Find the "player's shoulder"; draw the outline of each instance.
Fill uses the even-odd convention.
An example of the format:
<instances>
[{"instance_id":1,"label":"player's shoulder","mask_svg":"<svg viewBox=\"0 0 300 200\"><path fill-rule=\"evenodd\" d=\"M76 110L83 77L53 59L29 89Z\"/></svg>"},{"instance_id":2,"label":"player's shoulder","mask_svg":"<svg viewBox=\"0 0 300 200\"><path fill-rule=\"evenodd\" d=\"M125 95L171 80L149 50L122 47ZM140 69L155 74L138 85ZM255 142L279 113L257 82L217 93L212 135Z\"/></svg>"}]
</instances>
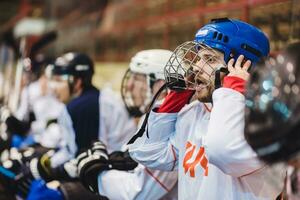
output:
<instances>
[{"instance_id":1,"label":"player's shoulder","mask_svg":"<svg viewBox=\"0 0 300 200\"><path fill-rule=\"evenodd\" d=\"M112 112L121 113L127 113L125 106L120 96L119 96L110 88L103 88L102 90L101 88L100 99L100 104L101 108Z\"/></svg>"},{"instance_id":2,"label":"player's shoulder","mask_svg":"<svg viewBox=\"0 0 300 200\"><path fill-rule=\"evenodd\" d=\"M103 101L107 101L110 102L116 100L117 96L117 95L111 88L107 87L103 88L102 87L100 94L101 92L101 98Z\"/></svg>"},{"instance_id":3,"label":"player's shoulder","mask_svg":"<svg viewBox=\"0 0 300 200\"><path fill-rule=\"evenodd\" d=\"M40 92L41 94L41 87L39 81L35 81L31 83L27 86L27 91L29 94L29 96L31 99L32 100L41 95Z\"/></svg>"},{"instance_id":4,"label":"player's shoulder","mask_svg":"<svg viewBox=\"0 0 300 200\"><path fill-rule=\"evenodd\" d=\"M93 106L98 105L98 100L100 92L98 89L92 86L93 87L86 88L79 96L72 99L67 105L68 108L73 109L77 109L82 107L91 106L91 105Z\"/></svg>"},{"instance_id":5,"label":"player's shoulder","mask_svg":"<svg viewBox=\"0 0 300 200\"><path fill-rule=\"evenodd\" d=\"M198 100L194 100L194 101L184 106L178 114L179 117L183 117L189 113L194 112L198 112L198 111L203 109L203 103L199 102Z\"/></svg>"}]
</instances>

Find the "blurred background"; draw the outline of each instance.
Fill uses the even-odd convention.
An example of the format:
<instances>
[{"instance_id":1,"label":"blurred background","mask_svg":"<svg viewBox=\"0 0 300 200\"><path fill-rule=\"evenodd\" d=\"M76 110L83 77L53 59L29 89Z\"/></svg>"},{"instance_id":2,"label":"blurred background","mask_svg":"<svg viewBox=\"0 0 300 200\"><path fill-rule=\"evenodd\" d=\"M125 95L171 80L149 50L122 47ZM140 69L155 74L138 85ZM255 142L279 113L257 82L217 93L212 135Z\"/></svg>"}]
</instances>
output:
<instances>
[{"instance_id":1,"label":"blurred background","mask_svg":"<svg viewBox=\"0 0 300 200\"><path fill-rule=\"evenodd\" d=\"M225 17L240 19L259 27L267 34L271 42L271 50L273 54L278 53L288 42L300 39L300 0L90 0L86 1L71 0L0 0L0 33L2 42L14 39L13 45L17 52L20 48L21 40L26 40L25 49L29 49L42 34L52 30L57 31L58 36L56 40L41 50L48 55L54 57L68 51L81 51L91 55L96 63L96 75L93 79L97 86L101 87L106 84L111 85L115 91L119 90L121 80L131 56L141 49L164 48L172 50L184 41L192 40L197 29L214 18Z\"/></svg>"}]
</instances>

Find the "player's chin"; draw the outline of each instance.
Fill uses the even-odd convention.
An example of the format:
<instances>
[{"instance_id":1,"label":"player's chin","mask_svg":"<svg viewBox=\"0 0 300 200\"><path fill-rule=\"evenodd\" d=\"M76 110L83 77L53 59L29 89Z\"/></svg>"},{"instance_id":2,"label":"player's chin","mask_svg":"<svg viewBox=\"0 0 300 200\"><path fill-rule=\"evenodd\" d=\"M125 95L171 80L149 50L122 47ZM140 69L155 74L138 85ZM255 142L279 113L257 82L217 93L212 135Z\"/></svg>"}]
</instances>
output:
<instances>
[{"instance_id":1,"label":"player's chin","mask_svg":"<svg viewBox=\"0 0 300 200\"><path fill-rule=\"evenodd\" d=\"M212 93L210 89L208 88L204 88L201 90L196 90L195 93L196 98L201 102L211 102L212 100Z\"/></svg>"},{"instance_id":2,"label":"player's chin","mask_svg":"<svg viewBox=\"0 0 300 200\"><path fill-rule=\"evenodd\" d=\"M133 105L136 107L141 107L142 105L142 104L141 100L135 100L134 102L133 100Z\"/></svg>"}]
</instances>

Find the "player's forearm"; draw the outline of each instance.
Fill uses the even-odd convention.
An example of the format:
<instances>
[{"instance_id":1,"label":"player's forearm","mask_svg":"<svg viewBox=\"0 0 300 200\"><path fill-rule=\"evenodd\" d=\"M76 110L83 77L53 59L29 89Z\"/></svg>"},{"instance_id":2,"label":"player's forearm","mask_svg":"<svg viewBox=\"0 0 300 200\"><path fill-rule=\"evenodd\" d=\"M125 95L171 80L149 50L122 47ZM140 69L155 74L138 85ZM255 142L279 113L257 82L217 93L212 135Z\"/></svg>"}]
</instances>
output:
<instances>
[{"instance_id":1,"label":"player's forearm","mask_svg":"<svg viewBox=\"0 0 300 200\"><path fill-rule=\"evenodd\" d=\"M177 113L170 114L164 113L156 113L152 112L149 118L148 125L148 132L149 138L148 138L146 132L142 137L135 141L135 143L129 146L129 152L133 159L142 164L150 168L160 169L165 170L170 170L174 169L174 166L177 159L177 155L171 143L170 139L173 135L175 131L175 126L177 118Z\"/></svg>"},{"instance_id":2,"label":"player's forearm","mask_svg":"<svg viewBox=\"0 0 300 200\"><path fill-rule=\"evenodd\" d=\"M235 176L240 176L251 172L260 168L262 165L257 159L255 154L247 143L244 138L244 117L245 99L242 94L234 90L226 88L220 88L214 92L213 97L214 106L212 110L208 131L208 133L204 138L203 142L210 163L215 165L221 169L225 173Z\"/></svg>"},{"instance_id":3,"label":"player's forearm","mask_svg":"<svg viewBox=\"0 0 300 200\"><path fill-rule=\"evenodd\" d=\"M175 152L175 151L170 143L165 142L163 143L155 144L151 146L147 146L141 147L138 149L132 149L130 152L131 157L136 161L141 164L147 167L152 169L156 169L166 171L171 171L175 169L176 169L177 163L177 156Z\"/></svg>"}]
</instances>

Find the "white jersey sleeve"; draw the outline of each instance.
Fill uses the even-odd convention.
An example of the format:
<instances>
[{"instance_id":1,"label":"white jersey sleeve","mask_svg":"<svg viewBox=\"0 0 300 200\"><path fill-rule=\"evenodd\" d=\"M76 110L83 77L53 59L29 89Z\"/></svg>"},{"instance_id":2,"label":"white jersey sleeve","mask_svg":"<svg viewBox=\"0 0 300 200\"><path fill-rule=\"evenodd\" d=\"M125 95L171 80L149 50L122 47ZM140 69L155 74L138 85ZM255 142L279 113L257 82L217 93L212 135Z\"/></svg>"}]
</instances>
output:
<instances>
[{"instance_id":1,"label":"white jersey sleeve","mask_svg":"<svg viewBox=\"0 0 300 200\"><path fill-rule=\"evenodd\" d=\"M169 193L172 191L177 189L177 182L178 172L176 171L169 172L149 169L142 165L138 165L134 170L130 171L125 171L113 170L105 171L99 174L98 181L98 187L100 194L105 196L112 200L116 199L117 200L121 199L124 200L146 200L159 199L167 195L166 199L167 198L177 199L177 192ZM144 121L144 117L141 117L140 122ZM172 159L174 166L174 155ZM142 140L148 138L142 138L139 142ZM127 145L124 145L125 148L128 147ZM133 131L128 133L134 133ZM129 134L130 136L133 134Z\"/></svg>"},{"instance_id":2,"label":"white jersey sleeve","mask_svg":"<svg viewBox=\"0 0 300 200\"><path fill-rule=\"evenodd\" d=\"M142 137L137 139L133 144L129 145L129 152L133 159L142 164L150 168L161 170L170 171L177 169L178 159L178 151L176 147L175 140L175 129L177 117L177 113L171 113L173 114L165 113L156 113L151 111L148 121L148 126L146 129L148 132L149 138L147 138L147 134L145 132Z\"/></svg>"},{"instance_id":3,"label":"white jersey sleeve","mask_svg":"<svg viewBox=\"0 0 300 200\"><path fill-rule=\"evenodd\" d=\"M35 105L36 102L42 94L41 93L40 84L38 80L31 83L27 86L22 89L20 100L20 104L15 114L16 118L17 118L20 120L28 120L29 114L30 111L34 111L33 110L32 106Z\"/></svg>"},{"instance_id":4,"label":"white jersey sleeve","mask_svg":"<svg viewBox=\"0 0 300 200\"><path fill-rule=\"evenodd\" d=\"M108 198L114 200L122 199L123 200L133 200L136 195L136 194L140 192L142 188L141 180L139 178L137 174L123 171L115 170L108 170L110 171L105 171L101 173L98 177L98 189L100 194L107 197Z\"/></svg>"},{"instance_id":5,"label":"white jersey sleeve","mask_svg":"<svg viewBox=\"0 0 300 200\"><path fill-rule=\"evenodd\" d=\"M245 121L244 117L245 111L245 97L240 93L234 90L226 88L218 88L213 94L213 107L210 118L208 129L208 133L203 138L203 144L210 164L215 165L225 173L237 177L249 174L263 167L263 164L258 159L256 154L247 143L244 137L244 125Z\"/></svg>"},{"instance_id":6,"label":"white jersey sleeve","mask_svg":"<svg viewBox=\"0 0 300 200\"><path fill-rule=\"evenodd\" d=\"M115 200L120 200L118 199L127 200L145 200L160 199L172 190L176 186L177 180L177 172L166 172L155 170L151 170L140 165L134 170L129 172L127 171L111 170L102 172L98 177L98 185L99 193L105 196L110 199ZM177 194L174 194L173 196L176 200Z\"/></svg>"},{"instance_id":7,"label":"white jersey sleeve","mask_svg":"<svg viewBox=\"0 0 300 200\"><path fill-rule=\"evenodd\" d=\"M60 143L60 147L58 151L51 158L51 163L52 167L57 167L57 166L62 164L71 159L74 158L75 155L77 151L77 148L75 140L75 133L72 124L71 118L67 111L66 107L64 107L61 114L58 118L58 125L60 125L62 137L61 135L62 140Z\"/></svg>"},{"instance_id":8,"label":"white jersey sleeve","mask_svg":"<svg viewBox=\"0 0 300 200\"><path fill-rule=\"evenodd\" d=\"M126 144L130 138L131 134L135 132L136 128L136 125L133 118L131 118L120 98L117 97L109 88L101 90L100 99L100 124L99 139L106 144L108 153L115 151L120 150L124 144Z\"/></svg>"},{"instance_id":9,"label":"white jersey sleeve","mask_svg":"<svg viewBox=\"0 0 300 200\"><path fill-rule=\"evenodd\" d=\"M35 138L36 142L45 144L48 147L46 144L59 144L58 140L60 140L61 136L61 131L59 130L57 134L52 127L51 130L46 130L48 129L47 124L50 120L58 119L62 112L62 109L64 109L65 105L57 100L54 96L50 95L45 95L43 96L42 96L36 101L34 105L32 105L36 120L31 123L31 131L30 131L34 136L34 140ZM49 147L53 146L54 145L50 145Z\"/></svg>"}]
</instances>

